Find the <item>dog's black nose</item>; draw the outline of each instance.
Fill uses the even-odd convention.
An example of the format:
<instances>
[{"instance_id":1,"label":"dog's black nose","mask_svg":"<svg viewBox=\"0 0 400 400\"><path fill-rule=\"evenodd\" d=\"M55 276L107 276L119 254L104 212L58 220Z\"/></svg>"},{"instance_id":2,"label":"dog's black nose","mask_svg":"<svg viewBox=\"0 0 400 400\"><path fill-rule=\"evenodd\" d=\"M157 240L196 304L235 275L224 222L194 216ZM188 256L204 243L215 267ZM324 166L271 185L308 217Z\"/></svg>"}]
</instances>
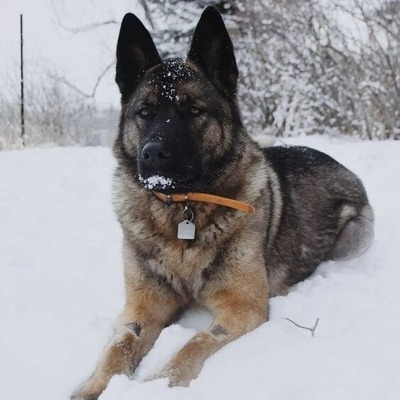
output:
<instances>
[{"instance_id":1,"label":"dog's black nose","mask_svg":"<svg viewBox=\"0 0 400 400\"><path fill-rule=\"evenodd\" d=\"M154 166L161 166L168 162L171 156L171 151L167 148L165 143L161 141L151 141L146 144L143 148L141 154L142 158L146 164Z\"/></svg>"}]
</instances>

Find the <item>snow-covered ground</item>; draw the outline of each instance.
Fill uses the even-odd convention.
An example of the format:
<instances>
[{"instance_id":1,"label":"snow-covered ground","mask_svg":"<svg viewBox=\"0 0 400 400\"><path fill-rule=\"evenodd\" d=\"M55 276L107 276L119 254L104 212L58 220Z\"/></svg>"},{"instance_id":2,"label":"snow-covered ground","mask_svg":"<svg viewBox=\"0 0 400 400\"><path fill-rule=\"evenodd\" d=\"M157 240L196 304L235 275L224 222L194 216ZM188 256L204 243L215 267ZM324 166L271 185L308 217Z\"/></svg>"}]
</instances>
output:
<instances>
[{"instance_id":1,"label":"snow-covered ground","mask_svg":"<svg viewBox=\"0 0 400 400\"><path fill-rule=\"evenodd\" d=\"M142 382L163 365L181 345L194 335L196 330L206 327L212 318L203 310L188 312L180 322L165 329L149 354L142 362L132 381L122 375L113 378L101 400L155 399L306 400L398 400L400 396L400 256L400 142L354 142L302 137L284 142L309 145L330 154L359 175L364 182L376 214L376 238L371 249L360 258L345 262L329 262L321 265L311 278L293 288L288 296L271 299L271 320L259 328L225 347L207 361L199 378L188 388L168 388L166 380ZM111 178L114 162L108 148L53 148L0 153L0 399L64 400L90 372L112 332L113 322L123 304L123 282L120 250L121 233L111 207ZM319 317L319 323L314 336L292 324L286 318L311 327Z\"/></svg>"}]
</instances>

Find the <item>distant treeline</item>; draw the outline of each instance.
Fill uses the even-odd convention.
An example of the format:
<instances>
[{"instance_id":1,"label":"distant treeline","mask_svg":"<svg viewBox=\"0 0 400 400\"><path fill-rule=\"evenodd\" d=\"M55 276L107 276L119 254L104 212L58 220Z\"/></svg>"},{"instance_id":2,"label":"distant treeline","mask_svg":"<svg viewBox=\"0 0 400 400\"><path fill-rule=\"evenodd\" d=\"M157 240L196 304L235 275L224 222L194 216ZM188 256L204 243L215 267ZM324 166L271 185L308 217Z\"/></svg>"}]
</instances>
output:
<instances>
[{"instance_id":1,"label":"distant treeline","mask_svg":"<svg viewBox=\"0 0 400 400\"><path fill-rule=\"evenodd\" d=\"M273 136L289 136L320 133L354 136L364 139L400 139L400 0L228 0L218 1L196 0L140 0L146 19L145 23L151 32L162 57L184 56L187 52L191 35L204 6L215 5L222 13L232 37L240 73L239 97L244 123L250 134L264 133ZM27 145L51 143L61 145L94 145L111 143L116 127L118 110L97 110L93 101L67 85L65 79L44 74L40 80L26 85L27 94L26 115ZM20 147L19 100L17 79L0 91L0 148ZM103 24L114 23L116 31L120 21L108 21ZM103 25L93 20L93 30ZM85 35L87 28L73 32ZM108 70L113 60L107 60ZM107 43L111 48L116 43Z\"/></svg>"},{"instance_id":2,"label":"distant treeline","mask_svg":"<svg viewBox=\"0 0 400 400\"><path fill-rule=\"evenodd\" d=\"M250 133L264 132L274 136L321 133L352 135L365 139L400 139L400 0L274 0L174 1L152 0L147 2L146 10L153 29L158 47L167 55L184 54L194 23L205 5L213 4L219 8L228 24L236 51L240 74L240 90L239 95L244 121Z\"/></svg>"}]
</instances>

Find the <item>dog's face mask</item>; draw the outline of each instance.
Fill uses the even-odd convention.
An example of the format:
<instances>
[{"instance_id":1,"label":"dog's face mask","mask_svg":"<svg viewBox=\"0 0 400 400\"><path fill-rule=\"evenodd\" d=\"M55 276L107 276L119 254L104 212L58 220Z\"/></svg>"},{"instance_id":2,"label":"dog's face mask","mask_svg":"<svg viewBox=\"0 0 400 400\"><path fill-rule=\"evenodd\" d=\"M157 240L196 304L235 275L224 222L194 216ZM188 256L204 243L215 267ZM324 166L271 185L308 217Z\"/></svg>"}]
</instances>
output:
<instances>
[{"instance_id":1,"label":"dog's face mask","mask_svg":"<svg viewBox=\"0 0 400 400\"><path fill-rule=\"evenodd\" d=\"M145 76L136 90L141 94L132 98L133 108L133 118L138 126L139 138L137 149L137 161L139 178L146 187L158 189L181 190L185 191L194 187L202 181L204 175L201 153L201 132L208 117L206 107L201 95L196 90L196 85L191 83L194 77L197 81L201 80L201 76L183 60L169 60L153 67Z\"/></svg>"},{"instance_id":2,"label":"dog's face mask","mask_svg":"<svg viewBox=\"0 0 400 400\"><path fill-rule=\"evenodd\" d=\"M137 178L145 188L169 192L185 192L199 190L203 187L210 187L219 175L218 166L226 163L227 157L234 157L233 148L234 136L228 129L240 120L235 101L237 77L237 69L231 41L219 14L208 14L201 18L194 34L191 47L187 59L173 59L161 61L150 34L138 19L131 14L127 14L122 22L117 49L117 73L116 78L122 97L122 120L121 127L125 149L135 163Z\"/></svg>"}]
</instances>

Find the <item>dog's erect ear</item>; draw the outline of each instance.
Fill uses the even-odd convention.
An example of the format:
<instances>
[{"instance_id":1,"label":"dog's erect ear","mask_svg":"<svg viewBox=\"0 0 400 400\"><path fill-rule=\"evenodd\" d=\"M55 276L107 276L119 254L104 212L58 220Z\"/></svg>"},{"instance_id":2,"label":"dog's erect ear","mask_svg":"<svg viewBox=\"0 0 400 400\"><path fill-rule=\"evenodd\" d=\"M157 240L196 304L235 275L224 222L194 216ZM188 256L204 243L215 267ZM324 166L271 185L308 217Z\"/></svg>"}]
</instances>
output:
<instances>
[{"instance_id":1,"label":"dog's erect ear","mask_svg":"<svg viewBox=\"0 0 400 400\"><path fill-rule=\"evenodd\" d=\"M118 40L117 49L116 81L119 87L122 97L127 96L131 93L138 81L145 71L154 65L161 63L161 60L150 34L139 19L134 15L129 13L124 16L121 26Z\"/></svg>"},{"instance_id":2,"label":"dog's erect ear","mask_svg":"<svg viewBox=\"0 0 400 400\"><path fill-rule=\"evenodd\" d=\"M190 50L188 56L188 58L199 66L203 71L214 83L220 89L226 94L230 96L234 96L236 92L238 72L232 43L221 16L216 8L210 6L205 9L199 21L194 33Z\"/></svg>"}]
</instances>

